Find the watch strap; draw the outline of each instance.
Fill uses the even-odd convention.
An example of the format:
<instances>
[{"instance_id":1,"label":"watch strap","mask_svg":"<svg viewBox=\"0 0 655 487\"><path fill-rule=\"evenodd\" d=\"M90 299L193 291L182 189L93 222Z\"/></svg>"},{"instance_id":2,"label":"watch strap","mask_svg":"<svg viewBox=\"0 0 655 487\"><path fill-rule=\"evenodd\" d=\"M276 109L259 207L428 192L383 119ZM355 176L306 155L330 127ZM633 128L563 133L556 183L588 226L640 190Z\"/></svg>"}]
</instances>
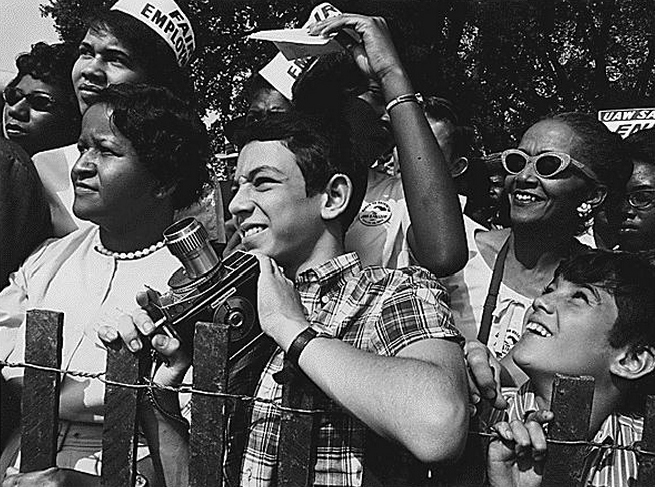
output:
<instances>
[{"instance_id":1,"label":"watch strap","mask_svg":"<svg viewBox=\"0 0 655 487\"><path fill-rule=\"evenodd\" d=\"M307 327L295 337L286 353L286 358L293 364L297 366L299 358L307 344L312 340L318 336L318 332L311 327Z\"/></svg>"}]
</instances>

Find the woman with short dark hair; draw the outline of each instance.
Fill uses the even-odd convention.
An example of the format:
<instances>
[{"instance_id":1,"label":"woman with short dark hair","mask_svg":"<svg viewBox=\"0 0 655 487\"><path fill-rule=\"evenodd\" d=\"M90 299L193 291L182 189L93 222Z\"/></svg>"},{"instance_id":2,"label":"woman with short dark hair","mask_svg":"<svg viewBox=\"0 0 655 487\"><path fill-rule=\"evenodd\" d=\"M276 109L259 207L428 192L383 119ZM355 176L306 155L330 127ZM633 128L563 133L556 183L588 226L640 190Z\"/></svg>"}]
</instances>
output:
<instances>
[{"instance_id":1,"label":"woman with short dark hair","mask_svg":"<svg viewBox=\"0 0 655 487\"><path fill-rule=\"evenodd\" d=\"M80 156L71 170L75 193L73 208L78 218L95 223L61 238L49 240L32 254L12 277L11 284L0 293L0 358L14 362L24 362L25 313L27 309L50 309L64 312L62 365L67 368L92 373L104 372L106 350L96 341L96 330L104 324L115 323L121 309L132 309L135 295L147 284L163 291L179 263L164 247L162 232L174 222L175 210L196 201L208 180L207 162L208 142L204 126L190 106L165 88L128 84L109 87L98 92L93 104L84 113L79 144ZM101 443L104 408L104 385L100 382L67 375L62 381L57 466L57 479L65 478L70 485L85 485L86 481L94 482L101 469ZM42 485L56 475L50 471L27 475L20 485ZM23 369L5 368L2 373L11 385L20 387ZM140 469L145 476L149 470L146 446L139 449ZM3 454L3 465L16 450L15 445Z\"/></svg>"},{"instance_id":2,"label":"woman with short dark hair","mask_svg":"<svg viewBox=\"0 0 655 487\"><path fill-rule=\"evenodd\" d=\"M181 8L172 0L119 0L110 9L98 11L87 23L88 29L78 48L78 56L70 73L80 112L84 112L95 100L99 91L108 86L120 83L143 83L167 88L189 103L193 103L193 90L187 67L195 46L192 24ZM73 186L70 180L70 172L79 155L76 145L69 145L39 154L33 160L42 180L50 203L55 236L63 236L89 223L76 217L72 211L73 197ZM213 239L224 241L224 234L220 191L203 200L201 204L185 211L184 216L192 215L203 221ZM180 44L172 41L173 34L177 40L182 37L186 40ZM168 30L161 28L161 19L166 19Z\"/></svg>"},{"instance_id":3,"label":"woman with short dark hair","mask_svg":"<svg viewBox=\"0 0 655 487\"><path fill-rule=\"evenodd\" d=\"M42 41L33 45L30 52L19 55L16 60L17 74L8 84L3 91L4 104L2 125L5 137L17 143L31 156L39 152L70 144L76 141L80 127L80 114L70 76L71 69L76 58L76 48L70 44L62 43L48 45Z\"/></svg>"}]
</instances>

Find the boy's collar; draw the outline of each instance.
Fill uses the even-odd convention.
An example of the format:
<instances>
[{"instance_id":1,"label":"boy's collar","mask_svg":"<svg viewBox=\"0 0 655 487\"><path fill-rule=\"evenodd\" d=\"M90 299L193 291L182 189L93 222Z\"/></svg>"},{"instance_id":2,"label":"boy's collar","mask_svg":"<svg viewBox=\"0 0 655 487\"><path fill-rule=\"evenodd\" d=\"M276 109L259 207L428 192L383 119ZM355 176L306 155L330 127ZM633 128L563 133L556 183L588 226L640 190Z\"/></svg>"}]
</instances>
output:
<instances>
[{"instance_id":1,"label":"boy's collar","mask_svg":"<svg viewBox=\"0 0 655 487\"><path fill-rule=\"evenodd\" d=\"M354 273L362 267L358 255L354 252L350 252L339 255L323 263L305 270L299 273L295 280L297 284L301 284L313 282L317 282L321 285L325 285L331 281L340 277L345 273L350 271Z\"/></svg>"}]
</instances>

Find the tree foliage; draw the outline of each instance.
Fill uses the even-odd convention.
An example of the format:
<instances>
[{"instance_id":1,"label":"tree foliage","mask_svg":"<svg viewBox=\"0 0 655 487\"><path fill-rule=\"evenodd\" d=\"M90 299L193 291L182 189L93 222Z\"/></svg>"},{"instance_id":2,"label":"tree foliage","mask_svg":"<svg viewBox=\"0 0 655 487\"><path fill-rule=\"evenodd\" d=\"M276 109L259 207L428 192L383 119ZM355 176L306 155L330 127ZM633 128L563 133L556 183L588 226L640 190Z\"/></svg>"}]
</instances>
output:
<instances>
[{"instance_id":1,"label":"tree foliage","mask_svg":"<svg viewBox=\"0 0 655 487\"><path fill-rule=\"evenodd\" d=\"M386 16L417 90L451 98L476 127L484 147L489 151L501 149L513 143L526 125L551 112L577 110L593 111L609 107L654 105L655 15L651 0L404 0L333 0L333 4L341 10ZM280 0L268 2L258 1L180 0L196 26L198 53L191 69L201 108L214 114L213 135L218 149L222 141L222 124L246 108L241 93L245 81L276 53L272 45L244 40L246 34L256 30L303 24L316 1ZM83 19L92 9L114 2L110 0L50 0L42 12L53 17L61 37L66 40L78 40L84 33Z\"/></svg>"}]
</instances>

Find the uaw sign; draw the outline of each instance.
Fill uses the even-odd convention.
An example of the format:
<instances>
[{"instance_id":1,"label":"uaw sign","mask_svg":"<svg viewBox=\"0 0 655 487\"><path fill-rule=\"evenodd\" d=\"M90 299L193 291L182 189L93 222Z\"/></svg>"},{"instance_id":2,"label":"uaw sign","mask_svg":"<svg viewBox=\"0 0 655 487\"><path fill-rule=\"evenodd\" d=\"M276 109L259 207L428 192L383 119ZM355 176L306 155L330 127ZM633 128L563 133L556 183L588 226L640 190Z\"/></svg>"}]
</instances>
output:
<instances>
[{"instance_id":1,"label":"uaw sign","mask_svg":"<svg viewBox=\"0 0 655 487\"><path fill-rule=\"evenodd\" d=\"M190 21L184 13L173 0L152 0L148 1L120 0L110 9L120 11L132 16L145 24L166 41L175 54L178 65L184 66L188 63L195 48L195 38Z\"/></svg>"},{"instance_id":2,"label":"uaw sign","mask_svg":"<svg viewBox=\"0 0 655 487\"><path fill-rule=\"evenodd\" d=\"M624 109L602 110L598 112L598 119L602 122L612 131L617 133L624 138L640 130L646 129L655 128L655 108L633 108L631 109Z\"/></svg>"}]
</instances>

